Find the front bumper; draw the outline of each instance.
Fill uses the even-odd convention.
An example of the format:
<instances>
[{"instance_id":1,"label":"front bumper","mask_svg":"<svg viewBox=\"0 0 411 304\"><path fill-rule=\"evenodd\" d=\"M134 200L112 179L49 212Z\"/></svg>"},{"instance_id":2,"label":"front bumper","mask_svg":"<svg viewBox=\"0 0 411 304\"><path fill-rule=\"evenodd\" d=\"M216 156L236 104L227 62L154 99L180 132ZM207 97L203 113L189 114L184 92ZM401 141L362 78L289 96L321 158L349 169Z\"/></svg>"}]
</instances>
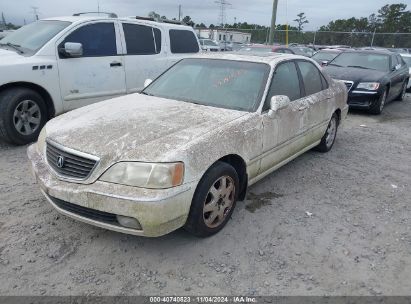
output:
<instances>
[{"instance_id":1,"label":"front bumper","mask_svg":"<svg viewBox=\"0 0 411 304\"><path fill-rule=\"evenodd\" d=\"M88 224L123 233L149 237L158 237L171 232L183 226L186 222L197 183L195 182L170 189L152 190L120 185L99 181L88 185L62 181L49 171L49 167L46 162L38 152L35 144L28 147L28 156L31 162L33 173L44 195L56 210L65 215ZM95 210L99 212L136 218L142 226L142 231L123 227L119 224L109 223L89 216L73 211L77 208L65 208L66 205L80 206L87 210Z\"/></svg>"},{"instance_id":2,"label":"front bumper","mask_svg":"<svg viewBox=\"0 0 411 304\"><path fill-rule=\"evenodd\" d=\"M374 103L378 102L378 101L380 97L380 93L377 91L372 91L366 92L368 91L363 91L353 90L355 91L350 91L348 95L348 105L352 108L356 108L369 109Z\"/></svg>"}]
</instances>

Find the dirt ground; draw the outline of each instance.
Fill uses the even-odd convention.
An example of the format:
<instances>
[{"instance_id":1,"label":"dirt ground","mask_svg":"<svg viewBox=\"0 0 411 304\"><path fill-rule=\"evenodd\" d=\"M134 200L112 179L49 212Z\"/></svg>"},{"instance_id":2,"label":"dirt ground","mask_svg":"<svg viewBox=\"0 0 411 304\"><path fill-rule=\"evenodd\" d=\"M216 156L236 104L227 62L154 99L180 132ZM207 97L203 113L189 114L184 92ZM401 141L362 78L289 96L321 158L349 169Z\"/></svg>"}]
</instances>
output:
<instances>
[{"instance_id":1,"label":"dirt ground","mask_svg":"<svg viewBox=\"0 0 411 304\"><path fill-rule=\"evenodd\" d=\"M197 239L180 230L158 239L149 239L124 235L90 226L59 215L44 199L29 172L25 147L15 147L0 143L0 295L381 295L411 295L411 94L406 101L389 104L382 116L371 116L362 112L351 113L339 134L333 150L326 155L310 151L250 188L247 200L238 204L232 219L222 232L208 239Z\"/></svg>"}]
</instances>

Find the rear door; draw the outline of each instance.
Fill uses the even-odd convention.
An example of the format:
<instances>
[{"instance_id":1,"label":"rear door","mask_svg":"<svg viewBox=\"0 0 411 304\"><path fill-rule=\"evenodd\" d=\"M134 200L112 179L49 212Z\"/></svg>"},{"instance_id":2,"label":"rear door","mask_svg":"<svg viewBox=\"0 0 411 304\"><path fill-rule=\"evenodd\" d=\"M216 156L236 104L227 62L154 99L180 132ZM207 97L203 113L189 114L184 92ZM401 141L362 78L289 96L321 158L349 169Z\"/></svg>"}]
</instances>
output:
<instances>
[{"instance_id":1,"label":"rear door","mask_svg":"<svg viewBox=\"0 0 411 304\"><path fill-rule=\"evenodd\" d=\"M180 29L170 29L168 37L169 41L168 45L170 46L169 64L170 66L180 60L191 56L200 52L199 42L194 32L190 30Z\"/></svg>"},{"instance_id":2,"label":"rear door","mask_svg":"<svg viewBox=\"0 0 411 304\"><path fill-rule=\"evenodd\" d=\"M302 107L306 108L306 114L304 118L304 124L307 128L306 137L306 145L310 145L321 139L324 134L330 119L335 110L335 105L332 101L334 100L334 94L330 88L325 78L316 66L311 62L303 60L298 60L297 63L298 67L304 87L304 96L302 97L303 105Z\"/></svg>"},{"instance_id":3,"label":"rear door","mask_svg":"<svg viewBox=\"0 0 411 304\"><path fill-rule=\"evenodd\" d=\"M63 48L66 42L70 42L81 43L83 47L83 55L78 58L65 57L59 54L58 62L61 92L65 111L69 110L126 93L125 82L125 73L117 22L111 21L100 21L80 25L72 30L69 34L62 38L57 43L57 49Z\"/></svg>"},{"instance_id":4,"label":"rear door","mask_svg":"<svg viewBox=\"0 0 411 304\"><path fill-rule=\"evenodd\" d=\"M126 75L127 93L134 93L143 89L145 79L154 79L160 75L167 67L167 56L165 43L163 43L164 39L164 34L161 28L147 25L132 23L122 22L120 30L123 35L125 69Z\"/></svg>"},{"instance_id":5,"label":"rear door","mask_svg":"<svg viewBox=\"0 0 411 304\"><path fill-rule=\"evenodd\" d=\"M400 93L402 88L402 86L404 79L403 74L403 70L401 69L402 65L402 61L399 61L396 54L395 54L391 56L391 85L388 98L393 99L397 97Z\"/></svg>"}]
</instances>

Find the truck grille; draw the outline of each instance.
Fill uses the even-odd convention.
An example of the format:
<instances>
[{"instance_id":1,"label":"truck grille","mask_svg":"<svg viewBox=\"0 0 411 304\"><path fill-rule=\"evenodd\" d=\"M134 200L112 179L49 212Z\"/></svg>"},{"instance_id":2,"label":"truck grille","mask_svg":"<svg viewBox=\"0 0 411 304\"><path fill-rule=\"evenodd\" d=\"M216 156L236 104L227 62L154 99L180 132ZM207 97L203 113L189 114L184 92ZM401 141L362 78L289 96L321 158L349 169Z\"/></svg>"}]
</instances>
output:
<instances>
[{"instance_id":1,"label":"truck grille","mask_svg":"<svg viewBox=\"0 0 411 304\"><path fill-rule=\"evenodd\" d=\"M75 179L80 180L84 180L89 177L98 162L98 158L88 155L66 148L54 143L47 142L47 147L46 151L47 159L48 163L55 172L59 175L63 177Z\"/></svg>"}]
</instances>

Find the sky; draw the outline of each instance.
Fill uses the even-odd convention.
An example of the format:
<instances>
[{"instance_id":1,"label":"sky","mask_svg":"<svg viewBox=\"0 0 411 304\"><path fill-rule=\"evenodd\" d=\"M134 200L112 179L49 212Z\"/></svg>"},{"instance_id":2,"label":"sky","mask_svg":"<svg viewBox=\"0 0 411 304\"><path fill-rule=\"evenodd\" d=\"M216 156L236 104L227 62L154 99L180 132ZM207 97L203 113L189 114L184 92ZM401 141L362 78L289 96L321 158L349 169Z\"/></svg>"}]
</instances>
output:
<instances>
[{"instance_id":1,"label":"sky","mask_svg":"<svg viewBox=\"0 0 411 304\"><path fill-rule=\"evenodd\" d=\"M189 15L195 23L219 24L219 5L215 3L216 0L88 0L71 0L67 1L57 0L0 0L0 12L4 12L6 21L22 25L26 19L27 23L34 21L33 7L37 7L41 18L71 15L76 12L96 11L99 3L101 11L107 11L116 13L120 16L146 16L150 11L154 11L161 15L165 15L170 19L178 17L178 5L182 4L183 16ZM277 19L277 24L284 24L288 21L292 25L297 25L293 21L298 13L302 12L306 14L309 23L305 25L305 30L316 30L322 25L326 25L331 20L354 17L367 17L386 4L401 3L410 3L408 9L411 8L411 0L342 0L279 0ZM254 23L264 25L269 25L271 20L271 13L273 0L228 0L231 4L226 11L226 23L243 22Z\"/></svg>"}]
</instances>

